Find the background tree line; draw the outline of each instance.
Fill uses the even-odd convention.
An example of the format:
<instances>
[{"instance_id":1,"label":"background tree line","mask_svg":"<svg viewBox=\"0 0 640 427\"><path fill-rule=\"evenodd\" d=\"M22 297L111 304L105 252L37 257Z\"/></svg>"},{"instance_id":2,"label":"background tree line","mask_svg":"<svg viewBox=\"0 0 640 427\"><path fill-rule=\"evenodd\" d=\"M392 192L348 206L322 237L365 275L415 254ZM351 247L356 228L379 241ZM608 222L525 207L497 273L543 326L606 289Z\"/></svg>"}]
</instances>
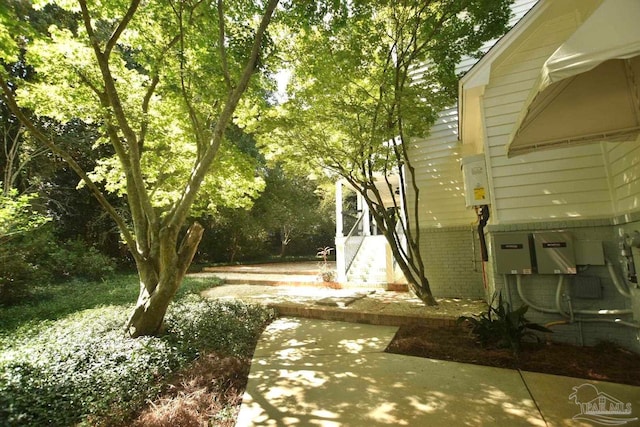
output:
<instances>
[{"instance_id":1,"label":"background tree line","mask_svg":"<svg viewBox=\"0 0 640 427\"><path fill-rule=\"evenodd\" d=\"M0 168L3 176L0 215L0 302L6 304L27 295L30 283L42 284L77 277L92 279L104 278L118 269L132 269L133 264L117 229L86 188L78 188L78 176L62 161L48 151L37 148L4 104L0 104L1 135ZM219 206L209 211L201 211L198 219L205 227L203 238L194 260L196 264L266 261L286 257L314 257L318 247L332 244L335 226L332 193L316 180L287 173L277 164L270 166L259 153L252 138L236 129L234 133L242 144L247 155L253 157L259 166L255 170L265 181L265 187L250 207L235 207ZM87 170L94 167L101 154L91 149L97 138L96 130L82 122L63 125L53 123L61 137L73 143ZM124 198L111 195L112 203L126 213Z\"/></svg>"}]
</instances>

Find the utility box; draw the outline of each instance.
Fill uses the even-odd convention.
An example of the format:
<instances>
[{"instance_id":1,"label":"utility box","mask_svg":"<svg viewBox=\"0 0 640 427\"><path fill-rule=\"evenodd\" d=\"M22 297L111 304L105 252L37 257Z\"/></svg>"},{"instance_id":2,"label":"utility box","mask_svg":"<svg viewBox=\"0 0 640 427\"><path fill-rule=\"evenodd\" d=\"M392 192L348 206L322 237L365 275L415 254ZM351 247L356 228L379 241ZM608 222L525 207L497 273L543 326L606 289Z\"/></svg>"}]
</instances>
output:
<instances>
[{"instance_id":1,"label":"utility box","mask_svg":"<svg viewBox=\"0 0 640 427\"><path fill-rule=\"evenodd\" d=\"M481 154L462 158L461 163L462 170L464 181L465 201L466 207L480 206L490 204L489 188L484 155Z\"/></svg>"},{"instance_id":2,"label":"utility box","mask_svg":"<svg viewBox=\"0 0 640 427\"><path fill-rule=\"evenodd\" d=\"M530 233L497 233L493 235L494 249L494 256L497 274L533 274L533 267L532 256L530 244Z\"/></svg>"},{"instance_id":3,"label":"utility box","mask_svg":"<svg viewBox=\"0 0 640 427\"><path fill-rule=\"evenodd\" d=\"M563 231L553 231L551 232L534 232L533 235L538 274L576 274L577 271L572 237L570 233Z\"/></svg>"},{"instance_id":4,"label":"utility box","mask_svg":"<svg viewBox=\"0 0 640 427\"><path fill-rule=\"evenodd\" d=\"M605 256L602 241L596 240L577 240L574 242L575 256L576 265L605 265Z\"/></svg>"}]
</instances>

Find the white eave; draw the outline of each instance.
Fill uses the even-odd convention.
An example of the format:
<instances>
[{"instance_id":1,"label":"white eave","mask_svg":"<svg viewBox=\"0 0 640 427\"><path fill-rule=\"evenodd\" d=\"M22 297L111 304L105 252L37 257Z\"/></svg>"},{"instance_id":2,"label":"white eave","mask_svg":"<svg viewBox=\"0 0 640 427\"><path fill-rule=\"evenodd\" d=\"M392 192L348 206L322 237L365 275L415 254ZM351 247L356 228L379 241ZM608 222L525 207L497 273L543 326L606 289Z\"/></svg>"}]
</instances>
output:
<instances>
[{"instance_id":1,"label":"white eave","mask_svg":"<svg viewBox=\"0 0 640 427\"><path fill-rule=\"evenodd\" d=\"M539 0L506 34L497 41L479 61L475 63L459 81L458 111L459 123L459 138L463 143L469 138L465 138L465 133L474 126L466 126L466 122L468 116L472 116L476 121L479 120L480 111L473 111L470 115L468 109L478 110L480 104L474 101L479 99L484 93L484 88L489 82L493 63L519 38L522 36L532 23L536 21L545 11L549 6L552 0Z\"/></svg>"}]
</instances>

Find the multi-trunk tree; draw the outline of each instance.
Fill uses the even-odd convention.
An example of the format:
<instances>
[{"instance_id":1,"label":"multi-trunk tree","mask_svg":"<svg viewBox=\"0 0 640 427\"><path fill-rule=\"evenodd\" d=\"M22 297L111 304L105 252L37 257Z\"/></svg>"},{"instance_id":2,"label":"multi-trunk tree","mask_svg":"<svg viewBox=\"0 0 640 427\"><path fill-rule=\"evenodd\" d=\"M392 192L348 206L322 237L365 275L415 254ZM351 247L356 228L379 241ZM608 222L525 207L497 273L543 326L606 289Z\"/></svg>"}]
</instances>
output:
<instances>
[{"instance_id":1,"label":"multi-trunk tree","mask_svg":"<svg viewBox=\"0 0 640 427\"><path fill-rule=\"evenodd\" d=\"M483 43L505 32L510 14L510 0L409 0L398 1L345 2L319 16L315 24L302 26L288 36L288 65L292 75L285 102L273 109L269 117L262 121L262 143L273 155L289 161L311 163L331 171L364 196L378 228L387 238L395 259L416 295L427 304L437 304L431 293L421 249L419 200L420 192L409 151L412 138L426 136L441 110L455 104L458 76L455 69L463 55L477 54ZM397 189L388 178L393 174L399 174L400 185ZM383 203L383 192L394 196L391 205ZM398 222L398 212L405 214Z\"/></svg>"},{"instance_id":2,"label":"multi-trunk tree","mask_svg":"<svg viewBox=\"0 0 640 427\"><path fill-rule=\"evenodd\" d=\"M31 137L66 161L117 224L137 266L140 282L139 298L127 324L127 331L133 336L156 334L161 331L165 313L189 266L202 236L202 227L196 222L189 223L190 213L200 200L205 208L208 202L240 206L249 202L265 184L254 175L253 165L225 137L225 131L236 116L246 115L265 98L260 81L271 46L267 30L279 0L252 2L237 1L169 0L146 2L139 0L44 0L29 2L44 13L60 13L66 17L64 24L39 32L34 21L25 18L25 11L32 13L28 2L13 0L0 6L0 54L5 64L17 61L21 50L26 51L26 61L36 69L34 81L14 79L5 71L0 72L1 97ZM55 132L32 117L45 117L60 123L77 120L96 125L102 135L95 145L110 144L115 155L100 160L94 170L85 170L72 152L59 143ZM101 188L123 195L127 199L128 213L123 216L108 200Z\"/></svg>"}]
</instances>

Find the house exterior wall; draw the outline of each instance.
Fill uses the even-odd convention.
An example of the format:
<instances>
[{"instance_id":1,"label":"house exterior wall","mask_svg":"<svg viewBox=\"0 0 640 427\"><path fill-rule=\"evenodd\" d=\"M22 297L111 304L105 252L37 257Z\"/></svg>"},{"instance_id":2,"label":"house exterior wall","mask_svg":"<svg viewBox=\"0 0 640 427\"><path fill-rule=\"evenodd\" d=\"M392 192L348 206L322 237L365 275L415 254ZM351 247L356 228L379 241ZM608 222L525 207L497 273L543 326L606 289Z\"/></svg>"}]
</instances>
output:
<instances>
[{"instance_id":1,"label":"house exterior wall","mask_svg":"<svg viewBox=\"0 0 640 427\"><path fill-rule=\"evenodd\" d=\"M481 265L478 261L477 237L471 224L475 221L475 215L472 209L465 208L464 188L460 167L461 148L457 133L458 113L455 107L442 112L427 138L412 141L409 156L415 169L415 176L419 189L418 207L421 233L420 248L431 290L435 297L483 298L483 291ZM410 215L416 199L412 186L408 185L407 201Z\"/></svg>"},{"instance_id":2,"label":"house exterior wall","mask_svg":"<svg viewBox=\"0 0 640 427\"><path fill-rule=\"evenodd\" d=\"M603 150L609 166L610 182L610 187L612 195L614 208L617 215L621 215L631 212L636 212L640 210L640 137L635 142L615 143L603 144Z\"/></svg>"},{"instance_id":3,"label":"house exterior wall","mask_svg":"<svg viewBox=\"0 0 640 427\"><path fill-rule=\"evenodd\" d=\"M619 246L624 236L640 230L640 146L639 142L613 143L604 142L543 151L507 158L507 147L532 88L536 87L541 68L547 58L571 35L586 15L570 8L571 2L559 3L548 2L551 6L492 64L490 77L481 99L484 133L483 145L491 192L491 220L487 228L489 245L488 280L486 298L490 301L494 292L501 291L516 308L524 302L516 288L517 275L499 275L495 269L496 250L494 242L496 234L506 232L567 231L577 240L596 240L602 242L606 258L612 263L619 279L626 277L626 267L621 258ZM640 322L629 314L615 316L584 315L589 321L553 325L553 339L578 344L593 345L603 341L613 341L640 352L640 330L610 322L614 317L629 322ZM632 309L632 300L619 293L606 266L579 267L577 276L597 276L600 280L603 297L594 299L570 297L574 310ZM544 274L521 275L523 295L537 306L550 310L555 310L559 276ZM539 323L568 321L567 316L530 309L526 318Z\"/></svg>"},{"instance_id":4,"label":"house exterior wall","mask_svg":"<svg viewBox=\"0 0 640 427\"><path fill-rule=\"evenodd\" d=\"M484 291L477 235L474 224L477 220L473 209L465 207L464 187L461 169L462 145L459 140L458 127L458 105L454 106L441 112L437 121L432 127L428 136L412 140L409 146L409 156L416 171L415 176L417 184L420 190L418 208L420 217L419 222L422 234L421 249L432 291L436 297L483 298ZM511 25L515 24L538 0L516 0L512 7L513 13ZM473 58L464 58L456 68L459 73L466 71L478 61ZM409 182L407 187L407 204L410 208L414 206L416 196ZM486 43L484 50L488 50L495 41ZM421 70L417 69L413 71L417 76Z\"/></svg>"},{"instance_id":5,"label":"house exterior wall","mask_svg":"<svg viewBox=\"0 0 640 427\"><path fill-rule=\"evenodd\" d=\"M418 206L421 228L437 228L470 224L474 221L475 216L472 210L465 209L464 187L460 170L460 156L461 148L457 136L457 108L452 108L443 112L432 128L429 137L412 141L409 152L409 157L415 170L415 177L420 191L419 195ZM414 206L416 196L411 185L408 185L407 203L410 208Z\"/></svg>"},{"instance_id":6,"label":"house exterior wall","mask_svg":"<svg viewBox=\"0 0 640 427\"><path fill-rule=\"evenodd\" d=\"M568 14L551 19L528 36L518 47L517 52L510 54L496 65L484 95L485 150L491 185L494 223L513 222L565 218L599 218L613 215L605 158L598 144L536 152L509 159L506 155L507 145L517 123L518 118L536 82L544 62L579 25L574 14Z\"/></svg>"},{"instance_id":7,"label":"house exterior wall","mask_svg":"<svg viewBox=\"0 0 640 427\"><path fill-rule=\"evenodd\" d=\"M437 298L445 298L449 297L460 298L483 299L485 294L483 286L482 271L482 265L476 228L469 225L464 226L436 228L427 228L422 230L421 250L424 258L427 275L433 295Z\"/></svg>"}]
</instances>

